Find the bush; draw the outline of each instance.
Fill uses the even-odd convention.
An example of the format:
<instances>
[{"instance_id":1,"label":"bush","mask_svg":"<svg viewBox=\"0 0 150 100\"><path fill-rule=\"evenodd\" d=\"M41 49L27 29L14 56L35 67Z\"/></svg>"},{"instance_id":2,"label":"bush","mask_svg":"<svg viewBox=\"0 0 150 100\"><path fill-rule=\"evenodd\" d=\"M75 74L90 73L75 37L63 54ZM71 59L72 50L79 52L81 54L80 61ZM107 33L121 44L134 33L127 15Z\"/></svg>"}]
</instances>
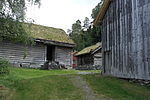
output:
<instances>
[{"instance_id":1,"label":"bush","mask_svg":"<svg viewBox=\"0 0 150 100\"><path fill-rule=\"evenodd\" d=\"M1 59L0 60L0 74L8 74L9 72L9 67L11 66L9 62L7 60Z\"/></svg>"}]
</instances>

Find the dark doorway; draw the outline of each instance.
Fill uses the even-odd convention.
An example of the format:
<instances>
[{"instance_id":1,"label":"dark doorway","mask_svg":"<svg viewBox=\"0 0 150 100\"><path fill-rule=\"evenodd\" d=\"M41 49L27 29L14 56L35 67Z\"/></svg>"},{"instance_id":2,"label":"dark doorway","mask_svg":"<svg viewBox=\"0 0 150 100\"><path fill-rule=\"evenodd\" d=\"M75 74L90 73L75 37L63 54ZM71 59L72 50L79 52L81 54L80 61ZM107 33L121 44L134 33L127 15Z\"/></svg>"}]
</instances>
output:
<instances>
[{"instance_id":1,"label":"dark doorway","mask_svg":"<svg viewBox=\"0 0 150 100\"><path fill-rule=\"evenodd\" d=\"M54 61L55 57L55 46L51 45L47 45L47 61Z\"/></svg>"}]
</instances>

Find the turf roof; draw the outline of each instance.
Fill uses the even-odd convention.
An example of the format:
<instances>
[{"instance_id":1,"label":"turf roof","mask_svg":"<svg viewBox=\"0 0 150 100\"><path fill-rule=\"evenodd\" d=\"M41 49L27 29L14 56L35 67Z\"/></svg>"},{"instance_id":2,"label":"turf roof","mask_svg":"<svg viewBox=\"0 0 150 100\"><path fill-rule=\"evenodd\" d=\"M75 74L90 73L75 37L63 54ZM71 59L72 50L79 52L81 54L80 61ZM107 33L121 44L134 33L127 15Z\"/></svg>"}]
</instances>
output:
<instances>
[{"instance_id":1,"label":"turf roof","mask_svg":"<svg viewBox=\"0 0 150 100\"><path fill-rule=\"evenodd\" d=\"M74 44L73 40L69 38L69 37L64 30L56 28L39 25L33 24L29 24L25 23L27 24L23 24L23 26L29 35L34 38L37 39L51 40L52 41L61 42L65 43Z\"/></svg>"},{"instance_id":2,"label":"turf roof","mask_svg":"<svg viewBox=\"0 0 150 100\"><path fill-rule=\"evenodd\" d=\"M101 43L97 43L97 44L87 47L77 53L76 56L82 55L90 53L94 51L101 46Z\"/></svg>"}]
</instances>

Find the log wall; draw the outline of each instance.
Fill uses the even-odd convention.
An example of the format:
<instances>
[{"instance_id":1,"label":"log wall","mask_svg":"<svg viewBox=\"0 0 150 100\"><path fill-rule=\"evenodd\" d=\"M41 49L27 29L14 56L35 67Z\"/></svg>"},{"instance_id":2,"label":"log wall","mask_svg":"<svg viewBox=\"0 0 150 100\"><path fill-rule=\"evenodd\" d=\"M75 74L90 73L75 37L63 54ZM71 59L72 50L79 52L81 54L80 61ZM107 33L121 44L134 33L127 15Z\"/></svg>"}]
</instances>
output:
<instances>
[{"instance_id":1,"label":"log wall","mask_svg":"<svg viewBox=\"0 0 150 100\"><path fill-rule=\"evenodd\" d=\"M21 67L30 67L37 68L42 66L40 65L43 65L46 60L46 46L42 44L37 44L33 46L25 46L21 44L17 44L8 42L0 42L0 58L3 58L9 61L15 66L19 67L23 66ZM25 56L26 54L26 58Z\"/></svg>"},{"instance_id":2,"label":"log wall","mask_svg":"<svg viewBox=\"0 0 150 100\"><path fill-rule=\"evenodd\" d=\"M95 53L93 57L94 57L94 66L101 65L102 65L102 55L101 51L96 53Z\"/></svg>"},{"instance_id":3,"label":"log wall","mask_svg":"<svg viewBox=\"0 0 150 100\"><path fill-rule=\"evenodd\" d=\"M72 54L72 48L63 47L59 46L56 46L55 51L55 61L59 62L59 64L62 64L67 66L71 66L72 62L72 57L71 52Z\"/></svg>"},{"instance_id":4,"label":"log wall","mask_svg":"<svg viewBox=\"0 0 150 100\"><path fill-rule=\"evenodd\" d=\"M139 79L150 80L150 0L112 0L112 1L107 11L102 23L103 30L102 35L103 58L103 62L104 70L106 74L110 74L114 76L125 78L132 78Z\"/></svg>"}]
</instances>

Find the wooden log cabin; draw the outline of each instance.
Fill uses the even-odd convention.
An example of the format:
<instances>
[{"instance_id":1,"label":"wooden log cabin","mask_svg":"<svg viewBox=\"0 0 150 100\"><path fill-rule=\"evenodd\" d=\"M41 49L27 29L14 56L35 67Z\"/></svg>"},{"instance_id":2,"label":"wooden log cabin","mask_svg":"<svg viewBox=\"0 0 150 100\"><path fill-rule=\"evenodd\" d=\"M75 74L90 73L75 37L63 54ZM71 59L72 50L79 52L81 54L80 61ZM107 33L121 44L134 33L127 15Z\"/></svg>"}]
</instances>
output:
<instances>
[{"instance_id":1,"label":"wooden log cabin","mask_svg":"<svg viewBox=\"0 0 150 100\"><path fill-rule=\"evenodd\" d=\"M102 6L98 15L95 21L94 22L95 25L101 25L102 27L102 44L103 60L104 72L107 74L122 78L129 78L146 80L150 80L150 0L104 0Z\"/></svg>"},{"instance_id":2,"label":"wooden log cabin","mask_svg":"<svg viewBox=\"0 0 150 100\"><path fill-rule=\"evenodd\" d=\"M36 68L40 67L47 61L54 61L66 66L71 66L72 62L72 58L71 54L72 50L75 45L74 43L62 29L60 29L49 27L39 25L31 24L24 24L23 26L30 36L34 38L36 43L33 45L32 46L28 45L26 46L20 43L13 43L8 41L4 41L0 42L0 58L6 59L7 60L15 66L19 66ZM26 58L25 56L26 53Z\"/></svg>"},{"instance_id":3,"label":"wooden log cabin","mask_svg":"<svg viewBox=\"0 0 150 100\"><path fill-rule=\"evenodd\" d=\"M97 43L97 44L87 47L80 51L76 53L76 56L75 54L77 61L76 60L77 64L77 67L82 66L80 67L85 66L97 66L102 65L102 55L101 51L102 47L101 49L101 43Z\"/></svg>"}]
</instances>

